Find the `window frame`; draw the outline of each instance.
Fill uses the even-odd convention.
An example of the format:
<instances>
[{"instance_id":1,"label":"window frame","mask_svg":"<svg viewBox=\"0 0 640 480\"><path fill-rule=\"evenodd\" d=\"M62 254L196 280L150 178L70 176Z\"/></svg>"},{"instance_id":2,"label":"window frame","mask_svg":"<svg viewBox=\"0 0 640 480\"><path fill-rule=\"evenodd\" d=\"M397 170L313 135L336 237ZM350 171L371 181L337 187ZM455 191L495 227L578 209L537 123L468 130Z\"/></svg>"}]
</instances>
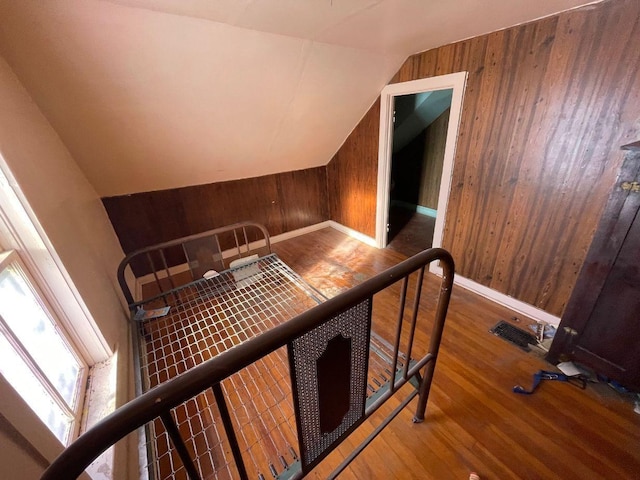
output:
<instances>
[{"instance_id":1,"label":"window frame","mask_svg":"<svg viewBox=\"0 0 640 480\"><path fill-rule=\"evenodd\" d=\"M29 351L11 329L7 322L0 316L0 331L14 348L15 352L20 356L27 366L61 410L72 418L70 427L62 444L67 445L78 436L81 428L87 382L89 371L89 365L80 353L80 350L70 337L20 256L15 250L0 251L0 272L12 265L16 265L20 271L27 286L31 291L33 295L51 321L62 340L67 346L71 354L77 362L80 368L79 374L75 384L72 403L76 406L69 405L37 364ZM28 400L23 399L28 404Z\"/></svg>"},{"instance_id":2,"label":"window frame","mask_svg":"<svg viewBox=\"0 0 640 480\"><path fill-rule=\"evenodd\" d=\"M83 358L90 366L110 358L115 351L106 341L89 310L68 273L14 177L0 153L0 250L16 250L40 290L71 339L78 348Z\"/></svg>"},{"instance_id":3,"label":"window frame","mask_svg":"<svg viewBox=\"0 0 640 480\"><path fill-rule=\"evenodd\" d=\"M80 351L80 356L88 366L87 375L94 365L111 358L116 348L109 345L102 334L88 308L16 180L0 151L0 251L16 250L27 271L33 279L33 283L42 293L42 297L49 305L72 342ZM34 448L30 455L35 463L43 467L54 460L63 450L64 446L1 374L0 377L0 416L4 417L20 438L15 441ZM85 428L84 418L80 418L74 433L75 436ZM85 380L82 393L83 402L87 403L87 393ZM87 474L83 473L80 478L90 480Z\"/></svg>"}]
</instances>

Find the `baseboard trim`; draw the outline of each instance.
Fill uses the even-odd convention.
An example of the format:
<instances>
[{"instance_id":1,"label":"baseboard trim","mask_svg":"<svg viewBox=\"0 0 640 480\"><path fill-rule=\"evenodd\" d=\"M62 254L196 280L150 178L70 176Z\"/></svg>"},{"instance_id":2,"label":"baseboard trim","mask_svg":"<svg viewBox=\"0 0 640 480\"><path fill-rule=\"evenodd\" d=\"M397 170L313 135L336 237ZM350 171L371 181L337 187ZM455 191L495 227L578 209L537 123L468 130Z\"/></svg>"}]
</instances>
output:
<instances>
[{"instance_id":1,"label":"baseboard trim","mask_svg":"<svg viewBox=\"0 0 640 480\"><path fill-rule=\"evenodd\" d=\"M437 210L419 205L417 205L416 208L416 212L423 215L428 216L432 218L436 218L437 214Z\"/></svg>"},{"instance_id":2,"label":"baseboard trim","mask_svg":"<svg viewBox=\"0 0 640 480\"><path fill-rule=\"evenodd\" d=\"M422 215L428 216L436 219L437 214L437 210L427 207L421 205L417 205L410 203L398 200L391 200L391 206L396 206L410 211L414 211Z\"/></svg>"},{"instance_id":3,"label":"baseboard trim","mask_svg":"<svg viewBox=\"0 0 640 480\"><path fill-rule=\"evenodd\" d=\"M538 322L546 323L557 327L560 322L560 318L529 304L502 293L459 275L454 275L454 284L479 295L487 299L512 310L515 312L530 318ZM443 271L438 267L437 269L430 269L431 272L441 276Z\"/></svg>"},{"instance_id":4,"label":"baseboard trim","mask_svg":"<svg viewBox=\"0 0 640 480\"><path fill-rule=\"evenodd\" d=\"M460 275L455 275L454 284L479 295L500 305L507 307L515 312L528 317L534 320L558 326L560 322L560 318L524 302L492 289ZM375 239L332 220L322 222L274 236L270 240L273 244L329 227L333 228L361 242L373 247L377 247ZM154 280L153 274L149 274L136 279L136 298L141 298L141 285ZM188 263L170 267L169 271L171 275L188 271ZM443 271L434 262L430 268L431 272L441 276ZM234 249L223 251L223 258L229 258L238 252ZM260 241L249 244L252 249L258 248L265 243Z\"/></svg>"},{"instance_id":5,"label":"baseboard trim","mask_svg":"<svg viewBox=\"0 0 640 480\"><path fill-rule=\"evenodd\" d=\"M336 223L329 221L326 221L270 237L270 241L272 245L276 243L325 228L332 227L331 223ZM155 276L152 274L147 274L137 278L136 277L134 298L138 299L142 299L142 285L155 281ZM187 263L183 263L175 266L169 267L169 275L174 275L186 272L190 269ZM254 250L263 247L265 243L264 239L249 243L249 249ZM237 255L237 249L229 249L222 252L222 257L226 259ZM166 278L167 274L164 270L157 272L158 278Z\"/></svg>"},{"instance_id":6,"label":"baseboard trim","mask_svg":"<svg viewBox=\"0 0 640 480\"><path fill-rule=\"evenodd\" d=\"M454 275L454 284L479 295L482 297L508 308L519 314L530 318L536 321L550 324L557 327L560 322L560 318L524 302L492 289L460 275ZM334 221L328 221L331 227L371 246L377 247L377 245L374 239ZM442 277L442 270L435 262L431 264L430 271Z\"/></svg>"},{"instance_id":7,"label":"baseboard trim","mask_svg":"<svg viewBox=\"0 0 640 480\"><path fill-rule=\"evenodd\" d=\"M378 248L377 244L375 239L352 229L332 220L325 222L329 224L329 226L347 235L368 245L374 247Z\"/></svg>"},{"instance_id":8,"label":"baseboard trim","mask_svg":"<svg viewBox=\"0 0 640 480\"><path fill-rule=\"evenodd\" d=\"M272 244L276 243L309 233L329 227L333 226L333 221L329 220L322 222L291 231L287 232L271 237L271 242Z\"/></svg>"}]
</instances>

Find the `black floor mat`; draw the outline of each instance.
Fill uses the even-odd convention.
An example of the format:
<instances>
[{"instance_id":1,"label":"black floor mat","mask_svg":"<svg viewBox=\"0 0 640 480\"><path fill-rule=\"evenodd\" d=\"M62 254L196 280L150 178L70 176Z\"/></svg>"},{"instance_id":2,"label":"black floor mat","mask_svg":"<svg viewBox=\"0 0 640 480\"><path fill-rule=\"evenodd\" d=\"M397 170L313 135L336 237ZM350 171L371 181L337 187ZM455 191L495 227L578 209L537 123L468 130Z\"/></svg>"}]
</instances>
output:
<instances>
[{"instance_id":1,"label":"black floor mat","mask_svg":"<svg viewBox=\"0 0 640 480\"><path fill-rule=\"evenodd\" d=\"M513 325L501 320L492 328L489 331L495 335L502 338L527 351L529 351L529 344L537 345L537 340L535 335Z\"/></svg>"}]
</instances>

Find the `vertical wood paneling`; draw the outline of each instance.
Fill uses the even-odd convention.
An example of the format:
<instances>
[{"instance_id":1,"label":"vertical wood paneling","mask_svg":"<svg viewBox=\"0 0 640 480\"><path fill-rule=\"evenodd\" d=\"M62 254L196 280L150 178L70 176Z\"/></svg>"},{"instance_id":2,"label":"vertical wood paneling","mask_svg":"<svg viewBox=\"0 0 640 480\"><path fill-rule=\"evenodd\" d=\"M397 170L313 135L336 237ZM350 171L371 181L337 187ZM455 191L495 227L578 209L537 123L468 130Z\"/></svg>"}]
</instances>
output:
<instances>
[{"instance_id":1,"label":"vertical wood paneling","mask_svg":"<svg viewBox=\"0 0 640 480\"><path fill-rule=\"evenodd\" d=\"M584 259L599 217L622 159L617 146L635 140L640 132L640 3L635 0L620 0L601 3L411 56L394 77L392 83L461 71L469 71L464 100L443 244L453 253L459 274L556 315L561 315ZM330 164L330 171L344 174L359 163L368 176L377 169L377 157L358 156L360 151L378 150L378 125L367 119L360 124ZM350 197L343 182L339 199L332 204L331 217L372 236L376 209L351 211L343 199ZM329 175L329 190L333 188L337 175ZM375 195L375 184L363 196ZM374 146L360 145L372 139Z\"/></svg>"},{"instance_id":2,"label":"vertical wood paneling","mask_svg":"<svg viewBox=\"0 0 640 480\"><path fill-rule=\"evenodd\" d=\"M337 222L375 238L375 230L378 146L380 103L378 99L344 143L327 167L329 206L330 217Z\"/></svg>"},{"instance_id":3,"label":"vertical wood paneling","mask_svg":"<svg viewBox=\"0 0 640 480\"><path fill-rule=\"evenodd\" d=\"M103 198L103 202L125 253L145 246L241 221L250 220L264 224L272 235L278 234L318 223L328 219L326 168L319 167L303 170L253 178L122 196Z\"/></svg>"},{"instance_id":4,"label":"vertical wood paneling","mask_svg":"<svg viewBox=\"0 0 640 480\"><path fill-rule=\"evenodd\" d=\"M450 109L447 109L425 130L425 143L418 204L419 205L437 210L439 193L440 182L442 175L445 145Z\"/></svg>"},{"instance_id":5,"label":"vertical wood paneling","mask_svg":"<svg viewBox=\"0 0 640 480\"><path fill-rule=\"evenodd\" d=\"M309 169L278 174L276 180L280 210L287 213L282 213L282 232L287 232L324 221L329 218L328 210L327 191L326 167Z\"/></svg>"}]
</instances>

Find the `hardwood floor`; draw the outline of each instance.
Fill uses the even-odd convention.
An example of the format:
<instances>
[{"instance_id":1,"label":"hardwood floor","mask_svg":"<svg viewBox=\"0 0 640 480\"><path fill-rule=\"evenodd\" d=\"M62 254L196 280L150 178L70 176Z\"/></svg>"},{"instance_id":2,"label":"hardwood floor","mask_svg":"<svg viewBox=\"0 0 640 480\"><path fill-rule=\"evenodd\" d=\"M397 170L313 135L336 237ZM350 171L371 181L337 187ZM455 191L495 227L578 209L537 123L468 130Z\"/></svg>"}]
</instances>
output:
<instances>
[{"instance_id":1,"label":"hardwood floor","mask_svg":"<svg viewBox=\"0 0 640 480\"><path fill-rule=\"evenodd\" d=\"M410 256L432 246L435 226L435 218L424 215L401 208L396 207L391 209L390 216L397 221L391 225L396 227L390 229L388 239L389 243L387 248L397 251L405 255Z\"/></svg>"},{"instance_id":2,"label":"hardwood floor","mask_svg":"<svg viewBox=\"0 0 640 480\"><path fill-rule=\"evenodd\" d=\"M640 479L640 415L633 413L633 404L604 387L592 386L582 390L563 382L544 382L534 394L529 396L511 393L517 383L529 388L535 371L555 368L539 357L526 353L487 332L499 319L510 319L515 314L505 308L487 301L459 287L455 286L428 406L426 421L418 425L411 422L415 400L365 450L339 478L422 479L467 479L472 470L485 479ZM273 245L274 251L289 265L309 282L328 296L333 296L343 291L405 258L401 253L390 249L376 250L329 228ZM350 439L311 474L309 478L325 478L346 452L371 430L377 415L355 432ZM427 290L435 288L438 279L428 274ZM387 414L394 406L391 400L380 410Z\"/></svg>"}]
</instances>

